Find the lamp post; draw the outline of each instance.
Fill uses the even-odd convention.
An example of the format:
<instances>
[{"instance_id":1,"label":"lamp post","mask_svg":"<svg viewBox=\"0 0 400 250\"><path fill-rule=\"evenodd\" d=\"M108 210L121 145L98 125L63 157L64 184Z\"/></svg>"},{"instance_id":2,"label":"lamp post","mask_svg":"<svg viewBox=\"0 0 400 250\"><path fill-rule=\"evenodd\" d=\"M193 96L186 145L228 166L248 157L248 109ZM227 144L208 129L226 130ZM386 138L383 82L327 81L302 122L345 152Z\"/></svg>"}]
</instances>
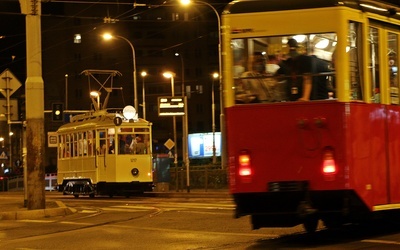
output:
<instances>
[{"instance_id":1,"label":"lamp post","mask_svg":"<svg viewBox=\"0 0 400 250\"><path fill-rule=\"evenodd\" d=\"M222 143L221 152L221 164L222 168L225 168L226 162L226 150L225 133L224 112L223 96L222 75L222 63L221 42L221 22L220 17L218 12L212 5L207 2L196 0L192 2L196 3L210 7L213 10L216 15L218 24L218 49L219 71L219 80L220 102L220 126ZM191 2L191 0L180 0L181 4L185 5L189 5Z\"/></svg>"},{"instance_id":2,"label":"lamp post","mask_svg":"<svg viewBox=\"0 0 400 250\"><path fill-rule=\"evenodd\" d=\"M147 75L147 72L146 71L142 71L141 73L142 79L142 94L143 98L142 105L143 115L143 119L146 119L146 112L145 95L145 80L144 80Z\"/></svg>"},{"instance_id":3,"label":"lamp post","mask_svg":"<svg viewBox=\"0 0 400 250\"><path fill-rule=\"evenodd\" d=\"M65 74L65 109L68 110L68 74Z\"/></svg>"},{"instance_id":4,"label":"lamp post","mask_svg":"<svg viewBox=\"0 0 400 250\"><path fill-rule=\"evenodd\" d=\"M213 139L212 148L213 152L212 163L215 164L216 164L216 155L215 138L215 101L214 95L215 97L214 91L215 93L214 88L215 88L214 83L215 79L218 79L219 75L218 73L213 73L212 78L213 76L212 85L212 129Z\"/></svg>"},{"instance_id":5,"label":"lamp post","mask_svg":"<svg viewBox=\"0 0 400 250\"><path fill-rule=\"evenodd\" d=\"M122 36L118 35L116 35L114 36L108 33L102 35L105 40L109 40L113 38L114 37L121 39L127 42L131 48L132 52L133 64L133 78L134 96L134 106L137 112L138 108L137 89L136 69L136 63L135 50L133 45L129 40Z\"/></svg>"},{"instance_id":6,"label":"lamp post","mask_svg":"<svg viewBox=\"0 0 400 250\"><path fill-rule=\"evenodd\" d=\"M173 116L173 130L175 147L174 156L174 164L176 169L177 169L178 161L177 145L176 122L176 116ZM172 97L174 97L174 81L175 73L171 72L164 72L163 75L165 77L171 79L171 89Z\"/></svg>"},{"instance_id":7,"label":"lamp post","mask_svg":"<svg viewBox=\"0 0 400 250\"><path fill-rule=\"evenodd\" d=\"M182 117L182 132L183 130L182 143L183 143L182 152L186 169L187 179L187 191L189 194L190 190L190 185L189 166L190 168L188 153L188 117L187 100L185 96L184 74L184 62L182 54L176 53L175 52L175 56L179 56L181 60L181 64L182 78L181 80L182 84L181 89L182 87L182 96L185 100L184 114Z\"/></svg>"}]
</instances>

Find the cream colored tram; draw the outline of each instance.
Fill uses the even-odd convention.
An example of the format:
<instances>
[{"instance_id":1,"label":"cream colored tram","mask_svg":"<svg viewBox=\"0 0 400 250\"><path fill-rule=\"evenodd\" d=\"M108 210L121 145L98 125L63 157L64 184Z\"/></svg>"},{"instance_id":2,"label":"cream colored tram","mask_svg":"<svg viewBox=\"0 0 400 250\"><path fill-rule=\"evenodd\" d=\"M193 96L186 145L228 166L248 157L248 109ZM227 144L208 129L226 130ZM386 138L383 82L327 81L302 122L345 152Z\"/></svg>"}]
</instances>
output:
<instances>
[{"instance_id":1,"label":"cream colored tram","mask_svg":"<svg viewBox=\"0 0 400 250\"><path fill-rule=\"evenodd\" d=\"M121 195L128 196L134 193L141 193L152 190L153 185L152 164L152 124L146 120L138 118L126 117L121 113L109 113L105 110L100 110L72 117L71 122L60 127L57 132L58 140L58 180L59 190L66 194L77 196L82 195L88 195L92 198L96 195L107 195L111 197L115 195Z\"/></svg>"}]
</instances>

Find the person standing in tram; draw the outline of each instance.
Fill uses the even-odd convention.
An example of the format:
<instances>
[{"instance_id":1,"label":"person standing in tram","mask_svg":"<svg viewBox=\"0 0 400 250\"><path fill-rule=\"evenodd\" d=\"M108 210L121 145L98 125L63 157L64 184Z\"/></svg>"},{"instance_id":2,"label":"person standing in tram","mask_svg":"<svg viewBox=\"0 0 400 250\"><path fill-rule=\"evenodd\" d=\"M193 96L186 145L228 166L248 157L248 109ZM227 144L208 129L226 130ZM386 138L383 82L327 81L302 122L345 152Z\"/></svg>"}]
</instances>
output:
<instances>
[{"instance_id":1,"label":"person standing in tram","mask_svg":"<svg viewBox=\"0 0 400 250\"><path fill-rule=\"evenodd\" d=\"M261 52L256 52L250 59L249 69L251 70L244 72L241 76L242 88L242 92L238 92L236 96L238 102L248 103L267 102L281 101L281 98L279 92L276 88L277 88L277 83L273 77L270 77L273 75L267 73L266 68L267 62Z\"/></svg>"},{"instance_id":2,"label":"person standing in tram","mask_svg":"<svg viewBox=\"0 0 400 250\"><path fill-rule=\"evenodd\" d=\"M323 72L329 72L328 64L315 56L304 55L298 52L299 47L297 41L291 37L287 44L289 47L289 58L282 62L276 74L279 75L286 75L286 93L287 91L289 101L300 101L321 100L329 98L328 92L328 84L325 76L314 75Z\"/></svg>"}]
</instances>

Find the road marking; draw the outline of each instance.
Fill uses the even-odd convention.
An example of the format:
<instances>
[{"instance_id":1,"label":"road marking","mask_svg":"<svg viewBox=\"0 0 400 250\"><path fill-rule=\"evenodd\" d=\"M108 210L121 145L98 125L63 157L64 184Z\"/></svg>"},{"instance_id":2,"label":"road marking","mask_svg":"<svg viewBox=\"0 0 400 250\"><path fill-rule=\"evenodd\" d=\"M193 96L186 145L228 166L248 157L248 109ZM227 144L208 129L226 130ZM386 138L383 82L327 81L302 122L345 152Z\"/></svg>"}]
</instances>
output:
<instances>
[{"instance_id":1,"label":"road marking","mask_svg":"<svg viewBox=\"0 0 400 250\"><path fill-rule=\"evenodd\" d=\"M90 213L88 214L97 213L99 212L96 210L82 210L77 213Z\"/></svg>"},{"instance_id":2,"label":"road marking","mask_svg":"<svg viewBox=\"0 0 400 250\"><path fill-rule=\"evenodd\" d=\"M24 222L39 223L52 223L56 221L50 220L30 220L26 219L24 220L19 220L20 222Z\"/></svg>"},{"instance_id":3,"label":"road marking","mask_svg":"<svg viewBox=\"0 0 400 250\"><path fill-rule=\"evenodd\" d=\"M360 242L375 243L380 244L395 245L400 245L400 242L395 241L379 240L363 240Z\"/></svg>"},{"instance_id":4,"label":"road marking","mask_svg":"<svg viewBox=\"0 0 400 250\"><path fill-rule=\"evenodd\" d=\"M84 226L91 225L95 225L92 223L86 223L80 222L66 221L62 221L58 223L62 224L75 225L86 225Z\"/></svg>"},{"instance_id":5,"label":"road marking","mask_svg":"<svg viewBox=\"0 0 400 250\"><path fill-rule=\"evenodd\" d=\"M129 206L131 207L123 206L115 206L111 207L104 207L100 209L104 211L109 211L126 212L131 212L129 213L139 212L155 210L159 210L157 208L153 207L143 207Z\"/></svg>"}]
</instances>

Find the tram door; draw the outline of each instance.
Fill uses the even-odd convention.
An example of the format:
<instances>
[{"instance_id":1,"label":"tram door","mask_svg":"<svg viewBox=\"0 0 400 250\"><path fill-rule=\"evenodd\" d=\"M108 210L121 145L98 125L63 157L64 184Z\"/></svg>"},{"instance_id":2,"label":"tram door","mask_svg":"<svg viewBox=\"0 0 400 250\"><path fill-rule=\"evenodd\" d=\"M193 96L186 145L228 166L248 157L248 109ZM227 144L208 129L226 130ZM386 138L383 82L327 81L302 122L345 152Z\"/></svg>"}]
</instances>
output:
<instances>
[{"instance_id":1,"label":"tram door","mask_svg":"<svg viewBox=\"0 0 400 250\"><path fill-rule=\"evenodd\" d=\"M98 141L96 144L97 145L96 152L95 162L96 166L96 178L97 178L96 182L103 181L107 180L106 179L106 159L108 147L107 146L107 130L105 129L101 129L97 130L97 135L96 137Z\"/></svg>"}]
</instances>

